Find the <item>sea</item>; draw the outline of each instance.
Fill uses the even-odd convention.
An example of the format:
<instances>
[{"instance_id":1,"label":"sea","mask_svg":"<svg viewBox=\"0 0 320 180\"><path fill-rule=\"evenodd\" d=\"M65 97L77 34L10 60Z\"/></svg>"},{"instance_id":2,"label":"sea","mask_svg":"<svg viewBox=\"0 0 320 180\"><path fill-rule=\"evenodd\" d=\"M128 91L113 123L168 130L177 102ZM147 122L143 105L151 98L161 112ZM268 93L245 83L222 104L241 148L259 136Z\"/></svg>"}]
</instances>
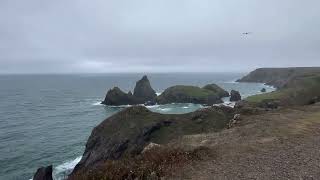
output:
<instances>
[{"instance_id":1,"label":"sea","mask_svg":"<svg viewBox=\"0 0 320 180\"><path fill-rule=\"evenodd\" d=\"M37 169L42 166L53 165L53 175L55 180L64 180L80 160L84 150L86 142L93 128L110 116L127 107L128 106L107 106L99 104L104 98L108 89L117 86L126 91L133 90L136 81L140 79L145 74L135 73L127 74L102 74L28 75L0 75L0 180L28 180L32 178ZM203 86L210 83L215 83L229 91L233 89L239 91L243 97L261 93L260 90L265 87L269 93L275 88L258 83L237 83L236 80L247 73L160 73L158 74L152 73L147 75L153 87L159 95L168 87L175 85L190 85ZM163 113L179 114L191 112L203 107L202 105L194 104L170 104L166 105L158 105L147 107L152 111ZM224 98L225 104L230 105L228 98Z\"/></svg>"}]
</instances>

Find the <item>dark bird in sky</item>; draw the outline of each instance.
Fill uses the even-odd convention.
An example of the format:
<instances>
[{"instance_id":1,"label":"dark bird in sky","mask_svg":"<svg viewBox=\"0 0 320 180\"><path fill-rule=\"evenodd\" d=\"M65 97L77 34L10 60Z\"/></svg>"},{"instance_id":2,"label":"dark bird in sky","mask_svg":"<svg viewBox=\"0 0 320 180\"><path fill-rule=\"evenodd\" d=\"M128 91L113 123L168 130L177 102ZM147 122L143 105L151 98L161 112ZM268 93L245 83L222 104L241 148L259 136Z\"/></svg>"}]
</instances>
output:
<instances>
[{"instance_id":1,"label":"dark bird in sky","mask_svg":"<svg viewBox=\"0 0 320 180\"><path fill-rule=\"evenodd\" d=\"M242 33L244 35L248 35L253 33L251 32L246 32Z\"/></svg>"}]
</instances>

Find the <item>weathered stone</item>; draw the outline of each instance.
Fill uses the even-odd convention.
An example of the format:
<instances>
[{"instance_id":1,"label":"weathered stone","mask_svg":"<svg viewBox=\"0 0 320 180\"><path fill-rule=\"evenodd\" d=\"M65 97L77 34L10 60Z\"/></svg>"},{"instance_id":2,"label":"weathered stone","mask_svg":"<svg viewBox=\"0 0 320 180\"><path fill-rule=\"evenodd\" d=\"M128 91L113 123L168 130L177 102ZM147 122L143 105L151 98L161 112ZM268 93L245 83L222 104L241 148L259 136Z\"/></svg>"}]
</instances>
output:
<instances>
[{"instance_id":1,"label":"weathered stone","mask_svg":"<svg viewBox=\"0 0 320 180\"><path fill-rule=\"evenodd\" d=\"M234 102L239 101L241 100L241 96L239 92L240 91L231 90L230 96L231 94L230 101Z\"/></svg>"},{"instance_id":2,"label":"weathered stone","mask_svg":"<svg viewBox=\"0 0 320 180\"><path fill-rule=\"evenodd\" d=\"M52 173L53 169L51 164L50 166L44 167L39 168L36 172L33 178L33 180L53 180L52 175Z\"/></svg>"}]
</instances>

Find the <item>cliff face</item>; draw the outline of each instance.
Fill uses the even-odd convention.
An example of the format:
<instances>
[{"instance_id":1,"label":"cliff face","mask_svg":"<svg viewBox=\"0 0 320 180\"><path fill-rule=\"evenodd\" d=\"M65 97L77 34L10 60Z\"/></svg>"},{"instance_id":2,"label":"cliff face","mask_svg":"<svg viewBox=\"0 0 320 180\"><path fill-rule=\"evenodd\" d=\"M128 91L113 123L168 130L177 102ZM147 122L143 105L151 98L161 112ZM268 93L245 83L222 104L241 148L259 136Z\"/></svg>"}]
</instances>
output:
<instances>
[{"instance_id":1,"label":"cliff face","mask_svg":"<svg viewBox=\"0 0 320 180\"><path fill-rule=\"evenodd\" d=\"M149 111L148 109L142 106L133 106L122 111L105 120L93 130L87 142L85 151L82 159L76 167L73 173L81 171L88 171L109 160L117 160L123 157L134 156L140 153L147 144L149 142L160 144L166 143L183 135L194 134L218 131L226 127L230 119L232 119L234 111L232 108L224 107L215 107L204 109L191 113L179 115L160 114Z\"/></svg>"},{"instance_id":2,"label":"cliff face","mask_svg":"<svg viewBox=\"0 0 320 180\"><path fill-rule=\"evenodd\" d=\"M246 76L238 80L237 82L251 82L266 83L267 85L271 85L276 87L277 88L282 88L288 86L288 84L293 78L306 75L319 74L320 74L320 67L297 67L293 68L260 68L253 71Z\"/></svg>"}]
</instances>

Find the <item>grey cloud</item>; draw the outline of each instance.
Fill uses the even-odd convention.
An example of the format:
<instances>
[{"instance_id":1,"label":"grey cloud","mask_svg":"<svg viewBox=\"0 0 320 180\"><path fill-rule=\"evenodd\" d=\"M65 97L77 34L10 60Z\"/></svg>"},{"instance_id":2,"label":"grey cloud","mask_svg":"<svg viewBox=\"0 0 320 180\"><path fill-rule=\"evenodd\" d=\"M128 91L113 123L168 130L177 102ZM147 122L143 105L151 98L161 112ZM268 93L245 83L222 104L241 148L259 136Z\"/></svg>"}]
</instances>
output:
<instances>
[{"instance_id":1,"label":"grey cloud","mask_svg":"<svg viewBox=\"0 0 320 180\"><path fill-rule=\"evenodd\" d=\"M320 66L320 22L319 1L315 0L304 1L298 0L270 0L266 1L254 0L183 0L164 0L160 1L140 0L135 1L127 0L94 0L90 1L82 0L58 0L54 1L32 0L25 1L15 0L1 0L0 5L0 73L39 73L120 72L140 72L149 71L153 72L182 71L247 71L257 67L266 66ZM241 34L247 31L252 31L252 35L246 36Z\"/></svg>"}]
</instances>

